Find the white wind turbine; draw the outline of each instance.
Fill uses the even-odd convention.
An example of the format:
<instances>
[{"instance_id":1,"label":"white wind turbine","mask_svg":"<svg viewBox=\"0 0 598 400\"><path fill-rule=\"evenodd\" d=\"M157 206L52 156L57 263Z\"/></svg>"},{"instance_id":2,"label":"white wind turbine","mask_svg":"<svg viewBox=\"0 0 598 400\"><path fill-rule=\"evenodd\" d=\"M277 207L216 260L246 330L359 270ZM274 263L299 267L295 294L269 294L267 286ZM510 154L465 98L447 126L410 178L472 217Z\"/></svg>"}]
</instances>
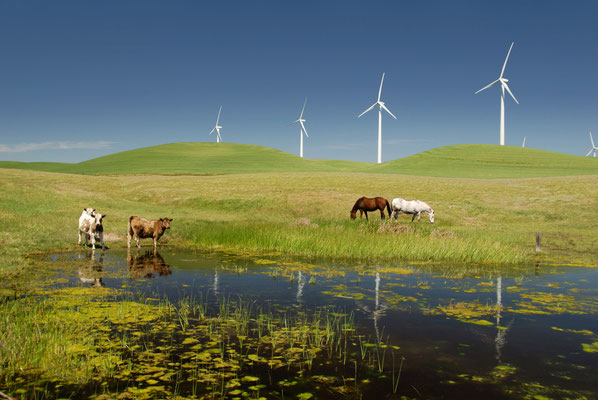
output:
<instances>
[{"instance_id":1,"label":"white wind turbine","mask_svg":"<svg viewBox=\"0 0 598 400\"><path fill-rule=\"evenodd\" d=\"M592 145L592 149L585 155L588 156L593 152L593 157L596 157L596 152L598 151L598 147L595 146L591 132L589 134L591 141Z\"/></svg>"},{"instance_id":2,"label":"white wind turbine","mask_svg":"<svg viewBox=\"0 0 598 400\"><path fill-rule=\"evenodd\" d=\"M377 162L382 164L382 127L381 129L382 123L382 109L389 113L394 119L397 119L388 109L385 105L385 103L380 100L381 96L382 87L385 73L383 73L380 86L377 102L375 103L359 115L358 118L374 108L377 104L379 107L378 134L378 157Z\"/></svg>"},{"instance_id":3,"label":"white wind turbine","mask_svg":"<svg viewBox=\"0 0 598 400\"><path fill-rule=\"evenodd\" d=\"M501 103L500 126L500 145L505 145L505 113L504 108L505 88L517 104L519 104L517 100L507 85L508 79L504 78L503 77L509 56L513 46L515 42L512 42L504 63L501 73L498 79L489 84L476 92L474 93L476 94L490 87L499 82L501 83Z\"/></svg>"},{"instance_id":4,"label":"white wind turbine","mask_svg":"<svg viewBox=\"0 0 598 400\"><path fill-rule=\"evenodd\" d=\"M303 135L304 133L306 137L309 137L307 133L306 129L304 125L305 119L303 119L303 114L305 109L307 98L305 98L305 100L299 119L288 125L290 126L297 123L301 124L300 125L300 157L303 158Z\"/></svg>"},{"instance_id":5,"label":"white wind turbine","mask_svg":"<svg viewBox=\"0 0 598 400\"><path fill-rule=\"evenodd\" d=\"M217 133L216 135L217 143L219 143L222 141L220 133L220 129L223 127L218 125L221 112L222 106L220 106L216 123L214 128L209 132L210 136L215 130Z\"/></svg>"},{"instance_id":6,"label":"white wind turbine","mask_svg":"<svg viewBox=\"0 0 598 400\"><path fill-rule=\"evenodd\" d=\"M523 138L522 147L525 147L526 141L526 137Z\"/></svg>"}]
</instances>

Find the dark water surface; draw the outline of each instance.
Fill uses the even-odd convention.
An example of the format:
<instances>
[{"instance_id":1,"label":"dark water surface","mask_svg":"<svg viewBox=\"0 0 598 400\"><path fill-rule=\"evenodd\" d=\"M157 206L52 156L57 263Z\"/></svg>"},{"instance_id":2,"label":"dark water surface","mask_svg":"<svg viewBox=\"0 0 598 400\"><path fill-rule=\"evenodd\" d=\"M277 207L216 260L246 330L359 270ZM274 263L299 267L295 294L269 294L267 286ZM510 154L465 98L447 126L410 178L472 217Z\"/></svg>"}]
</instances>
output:
<instances>
[{"instance_id":1,"label":"dark water surface","mask_svg":"<svg viewBox=\"0 0 598 400\"><path fill-rule=\"evenodd\" d=\"M263 384L259 395L244 385L215 393L209 386L200 386L195 393L200 398L202 389L215 398L307 398L402 398L450 399L455 398L598 398L598 269L560 266L531 266L498 273L490 268L459 266L393 265L366 265L355 267L323 263L319 265L301 262L282 261L276 257L197 253L185 250L167 249L158 254L113 250L54 255L51 260L56 266L67 265L57 286L104 287L176 303L182 299L201 299L209 314L217 314L223 302L245 301L270 313L314 315L323 308L351 317L356 330L345 351L358 361L323 361L308 367L270 369L247 365L236 374L257 376ZM369 355L359 357L365 347L376 348ZM299 383L286 386L297 374L301 370ZM189 388L182 385L181 395L191 396Z\"/></svg>"}]
</instances>

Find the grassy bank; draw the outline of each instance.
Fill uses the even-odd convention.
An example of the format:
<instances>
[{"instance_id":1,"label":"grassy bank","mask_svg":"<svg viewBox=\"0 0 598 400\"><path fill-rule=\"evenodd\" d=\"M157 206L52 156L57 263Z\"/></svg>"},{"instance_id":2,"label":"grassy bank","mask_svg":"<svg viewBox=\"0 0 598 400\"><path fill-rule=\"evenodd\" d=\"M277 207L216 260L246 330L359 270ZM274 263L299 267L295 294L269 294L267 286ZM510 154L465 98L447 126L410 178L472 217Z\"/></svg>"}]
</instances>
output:
<instances>
[{"instance_id":1,"label":"grassy bank","mask_svg":"<svg viewBox=\"0 0 598 400\"><path fill-rule=\"evenodd\" d=\"M208 249L234 249L260 252L271 251L304 256L325 256L361 260L515 263L534 260L535 231L543 232L543 258L597 264L597 238L593 233L598 214L598 189L596 176L507 180L454 179L377 174L333 173L295 173L212 176L87 176L5 169L1 176L0 211L1 270L5 277L26 265L25 258L31 252L76 249L77 221L83 207L92 206L106 214L105 237L108 246L113 248L126 246L126 221L130 214L153 218L167 216L174 218L173 227L163 238L164 242ZM379 214L372 213L370 222L349 220L349 211L357 198L363 195L422 199L430 203L436 211L436 224L430 225L424 218L419 225L409 223L410 217L402 215L397 222L380 224Z\"/></svg>"}]
</instances>

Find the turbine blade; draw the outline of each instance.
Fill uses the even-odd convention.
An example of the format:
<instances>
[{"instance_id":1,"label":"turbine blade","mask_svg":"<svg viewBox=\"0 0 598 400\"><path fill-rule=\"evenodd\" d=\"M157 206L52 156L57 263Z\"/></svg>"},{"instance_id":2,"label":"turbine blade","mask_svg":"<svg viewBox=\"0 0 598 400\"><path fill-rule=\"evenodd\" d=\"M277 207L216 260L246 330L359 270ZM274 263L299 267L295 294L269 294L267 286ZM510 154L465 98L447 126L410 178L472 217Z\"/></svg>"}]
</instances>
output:
<instances>
[{"instance_id":1,"label":"turbine blade","mask_svg":"<svg viewBox=\"0 0 598 400\"><path fill-rule=\"evenodd\" d=\"M222 106L220 106L217 119L216 124L217 125L218 125L219 119L221 112Z\"/></svg>"},{"instance_id":2,"label":"turbine blade","mask_svg":"<svg viewBox=\"0 0 598 400\"><path fill-rule=\"evenodd\" d=\"M476 94L482 91L487 89L492 86L498 82L500 81L498 79L496 80L479 90L474 93L475 94Z\"/></svg>"},{"instance_id":3,"label":"turbine blade","mask_svg":"<svg viewBox=\"0 0 598 400\"><path fill-rule=\"evenodd\" d=\"M397 117L392 114L385 105L381 105L381 107L395 119L397 119Z\"/></svg>"},{"instance_id":4,"label":"turbine blade","mask_svg":"<svg viewBox=\"0 0 598 400\"><path fill-rule=\"evenodd\" d=\"M289 126L296 124L298 122L300 122L300 120L297 120L293 122L288 125Z\"/></svg>"},{"instance_id":5,"label":"turbine blade","mask_svg":"<svg viewBox=\"0 0 598 400\"><path fill-rule=\"evenodd\" d=\"M519 104L518 100L515 97L509 88L507 84L508 83L502 82L501 82L502 84L506 89L511 96L517 104Z\"/></svg>"},{"instance_id":6,"label":"turbine blade","mask_svg":"<svg viewBox=\"0 0 598 400\"><path fill-rule=\"evenodd\" d=\"M209 135L211 135L216 129L217 128L213 128L210 132Z\"/></svg>"},{"instance_id":7,"label":"turbine blade","mask_svg":"<svg viewBox=\"0 0 598 400\"><path fill-rule=\"evenodd\" d=\"M513 41L510 47L504 63L500 76L500 78L502 78L505 70L510 53L514 44L514 42Z\"/></svg>"},{"instance_id":8,"label":"turbine blade","mask_svg":"<svg viewBox=\"0 0 598 400\"><path fill-rule=\"evenodd\" d=\"M592 149L585 155L588 156L592 153L593 149Z\"/></svg>"},{"instance_id":9,"label":"turbine blade","mask_svg":"<svg viewBox=\"0 0 598 400\"><path fill-rule=\"evenodd\" d=\"M379 90L378 101L380 101L382 88L383 83L385 75L385 73L383 73L380 86Z\"/></svg>"},{"instance_id":10,"label":"turbine blade","mask_svg":"<svg viewBox=\"0 0 598 400\"><path fill-rule=\"evenodd\" d=\"M306 129L302 121L300 121L301 126L303 131L307 137L309 137L307 133Z\"/></svg>"},{"instance_id":11,"label":"turbine blade","mask_svg":"<svg viewBox=\"0 0 598 400\"><path fill-rule=\"evenodd\" d=\"M306 96L305 101L301 112L300 119L304 116L303 115L305 109L307 98Z\"/></svg>"},{"instance_id":12,"label":"turbine blade","mask_svg":"<svg viewBox=\"0 0 598 400\"><path fill-rule=\"evenodd\" d=\"M593 149L594 148L596 148L596 147L593 140L591 132L589 134L591 141Z\"/></svg>"},{"instance_id":13,"label":"turbine blade","mask_svg":"<svg viewBox=\"0 0 598 400\"><path fill-rule=\"evenodd\" d=\"M375 103L367 109L358 116L358 118L360 117L374 108L378 103Z\"/></svg>"}]
</instances>

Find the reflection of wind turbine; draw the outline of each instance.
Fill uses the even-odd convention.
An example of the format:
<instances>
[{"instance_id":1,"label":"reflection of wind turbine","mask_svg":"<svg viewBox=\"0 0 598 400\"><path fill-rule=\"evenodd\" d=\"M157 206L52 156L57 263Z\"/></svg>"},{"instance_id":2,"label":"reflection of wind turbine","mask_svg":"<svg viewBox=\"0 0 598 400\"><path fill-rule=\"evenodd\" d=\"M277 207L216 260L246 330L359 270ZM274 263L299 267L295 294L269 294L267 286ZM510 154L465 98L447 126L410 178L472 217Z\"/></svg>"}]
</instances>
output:
<instances>
[{"instance_id":1,"label":"reflection of wind turbine","mask_svg":"<svg viewBox=\"0 0 598 400\"><path fill-rule=\"evenodd\" d=\"M305 119L303 119L303 114L305 109L307 98L305 98L305 100L299 119L290 124L288 126L298 123L300 124L300 157L304 158L303 157L303 135L304 133L306 137L309 137L307 133L306 129L304 125Z\"/></svg>"},{"instance_id":2,"label":"reflection of wind turbine","mask_svg":"<svg viewBox=\"0 0 598 400\"><path fill-rule=\"evenodd\" d=\"M384 77L386 73L383 73L380 86L377 102L375 103L359 115L358 118L371 110L376 106L380 107L379 108L378 133L378 155L377 162L382 164L382 158L381 154L382 150L382 109L383 109L394 118L397 119L388 109L385 105L385 103L381 101L381 94Z\"/></svg>"},{"instance_id":3,"label":"reflection of wind turbine","mask_svg":"<svg viewBox=\"0 0 598 400\"><path fill-rule=\"evenodd\" d=\"M587 156L589 156L593 151L593 157L596 157L596 152L598 151L598 147L595 146L591 132L589 134L591 140L592 148L586 155Z\"/></svg>"},{"instance_id":4,"label":"reflection of wind turbine","mask_svg":"<svg viewBox=\"0 0 598 400\"><path fill-rule=\"evenodd\" d=\"M505 145L505 110L504 106L505 90L509 93L516 103L519 104L517 100L507 85L508 79L504 78L503 77L509 56L513 46L514 42L511 45L507 55L500 75L498 79L489 84L476 92L474 93L476 94L490 87L499 82L501 83L501 102L500 125L500 145Z\"/></svg>"},{"instance_id":5,"label":"reflection of wind turbine","mask_svg":"<svg viewBox=\"0 0 598 400\"><path fill-rule=\"evenodd\" d=\"M381 338L380 330L378 324L380 318L384 313L387 308L387 306L380 304L380 274L376 271L375 280L375 298L374 309L370 310L368 306L363 306L362 304L358 303L362 309L366 312L371 314L374 321L374 325L376 336L377 341L380 342Z\"/></svg>"},{"instance_id":6,"label":"reflection of wind turbine","mask_svg":"<svg viewBox=\"0 0 598 400\"><path fill-rule=\"evenodd\" d=\"M216 123L214 128L210 131L210 135L215 131L217 132L216 136L217 142L218 143L222 141L220 133L220 129L223 127L218 125L221 112L222 106L220 106Z\"/></svg>"},{"instance_id":7,"label":"reflection of wind turbine","mask_svg":"<svg viewBox=\"0 0 598 400\"><path fill-rule=\"evenodd\" d=\"M498 362L501 362L502 353L502 349L506 342L506 335L511 326L513 322L512 320L506 327L501 326L500 324L502 308L502 277L497 277L496 294L497 298L496 305L496 322L497 332L495 342L496 358Z\"/></svg>"},{"instance_id":8,"label":"reflection of wind turbine","mask_svg":"<svg viewBox=\"0 0 598 400\"><path fill-rule=\"evenodd\" d=\"M214 274L213 289L215 295L218 296L219 292L219 280L218 271L216 267Z\"/></svg>"},{"instance_id":9,"label":"reflection of wind turbine","mask_svg":"<svg viewBox=\"0 0 598 400\"><path fill-rule=\"evenodd\" d=\"M305 280L302 275L302 271L298 271L298 277L297 281L298 285L296 298L298 302L301 302L302 301L303 289L305 284Z\"/></svg>"}]
</instances>

